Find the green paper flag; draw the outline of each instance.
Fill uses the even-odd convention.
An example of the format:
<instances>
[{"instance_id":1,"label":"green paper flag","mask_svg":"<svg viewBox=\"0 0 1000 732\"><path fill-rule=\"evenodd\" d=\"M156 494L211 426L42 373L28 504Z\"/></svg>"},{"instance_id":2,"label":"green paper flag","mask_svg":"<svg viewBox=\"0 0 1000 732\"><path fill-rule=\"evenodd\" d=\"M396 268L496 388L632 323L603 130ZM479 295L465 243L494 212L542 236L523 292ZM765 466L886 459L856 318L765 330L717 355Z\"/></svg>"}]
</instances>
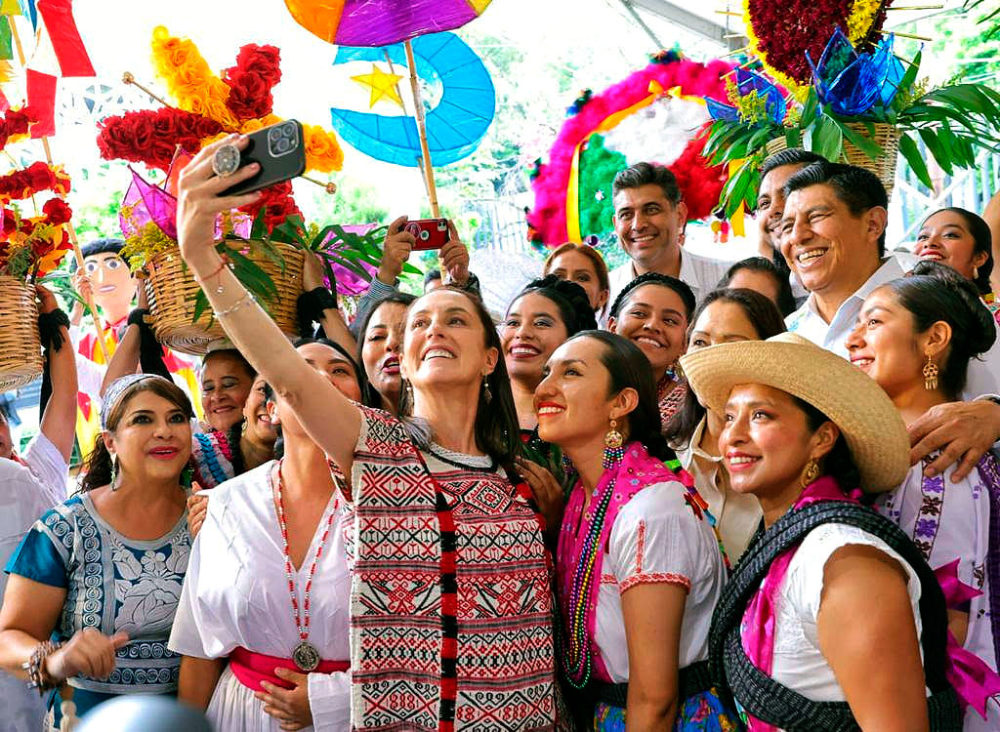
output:
<instances>
[{"instance_id":1,"label":"green paper flag","mask_svg":"<svg viewBox=\"0 0 1000 732\"><path fill-rule=\"evenodd\" d=\"M0 60L13 60L12 39L12 35L11 28L9 24L9 18L0 18Z\"/></svg>"}]
</instances>

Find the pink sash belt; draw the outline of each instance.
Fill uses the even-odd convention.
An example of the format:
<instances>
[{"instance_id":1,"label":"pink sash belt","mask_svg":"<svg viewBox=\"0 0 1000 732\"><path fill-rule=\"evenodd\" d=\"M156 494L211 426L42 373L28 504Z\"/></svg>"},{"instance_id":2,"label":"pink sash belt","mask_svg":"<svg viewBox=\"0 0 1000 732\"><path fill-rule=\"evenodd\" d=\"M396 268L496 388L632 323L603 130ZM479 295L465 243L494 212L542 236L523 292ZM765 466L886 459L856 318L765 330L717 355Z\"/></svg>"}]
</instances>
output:
<instances>
[{"instance_id":1,"label":"pink sash belt","mask_svg":"<svg viewBox=\"0 0 1000 732\"><path fill-rule=\"evenodd\" d=\"M275 675L277 667L297 672L301 672L291 659L271 656L253 652L241 647L236 647L229 656L230 667L239 682L253 691L263 691L260 682L266 681L285 689L292 689L293 685ZM347 671L350 667L349 661L331 661L323 660L313 672L326 674Z\"/></svg>"}]
</instances>

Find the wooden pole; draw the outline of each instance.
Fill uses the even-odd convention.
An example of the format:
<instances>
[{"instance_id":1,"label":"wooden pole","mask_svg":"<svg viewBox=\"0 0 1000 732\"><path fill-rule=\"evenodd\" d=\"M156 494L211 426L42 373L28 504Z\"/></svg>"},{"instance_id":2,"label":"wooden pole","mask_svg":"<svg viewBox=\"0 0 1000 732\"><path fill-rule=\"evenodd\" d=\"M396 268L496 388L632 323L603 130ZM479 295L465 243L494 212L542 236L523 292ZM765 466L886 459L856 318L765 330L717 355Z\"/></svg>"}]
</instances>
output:
<instances>
[{"instance_id":1,"label":"wooden pole","mask_svg":"<svg viewBox=\"0 0 1000 732\"><path fill-rule=\"evenodd\" d=\"M425 192L430 195L428 186L423 157L418 157L417 160L422 179L425 185ZM395 67L388 51L383 49L383 54L391 74L395 75ZM395 86L396 92L400 99L404 114L409 114L398 83Z\"/></svg>"},{"instance_id":2,"label":"wooden pole","mask_svg":"<svg viewBox=\"0 0 1000 732\"><path fill-rule=\"evenodd\" d=\"M410 75L411 88L414 100L414 116L416 121L421 147L425 178L433 218L440 218L440 211L437 199L436 185L434 179L433 166L427 139L425 117L411 42L407 40L404 44Z\"/></svg>"},{"instance_id":3,"label":"wooden pole","mask_svg":"<svg viewBox=\"0 0 1000 732\"><path fill-rule=\"evenodd\" d=\"M91 292L85 299L86 306L90 311L98 336L99 347L106 363L110 363L110 354L105 339L105 333ZM67 222L66 226L68 235L73 248L78 268L82 269L84 265L83 257L74 228L71 222ZM26 68L26 60L21 42L12 16L5 16L10 27L22 68ZM51 166L53 162L48 137L42 137L41 140L45 154L47 163Z\"/></svg>"}]
</instances>

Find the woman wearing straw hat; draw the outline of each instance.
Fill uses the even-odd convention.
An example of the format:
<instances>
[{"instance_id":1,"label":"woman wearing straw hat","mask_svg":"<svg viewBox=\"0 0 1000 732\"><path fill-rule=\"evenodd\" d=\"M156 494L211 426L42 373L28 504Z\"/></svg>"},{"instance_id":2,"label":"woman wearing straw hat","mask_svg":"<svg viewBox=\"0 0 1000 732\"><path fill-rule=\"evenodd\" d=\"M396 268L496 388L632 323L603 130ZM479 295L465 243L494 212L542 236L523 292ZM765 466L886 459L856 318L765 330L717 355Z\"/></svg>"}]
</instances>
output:
<instances>
[{"instance_id":1,"label":"woman wearing straw hat","mask_svg":"<svg viewBox=\"0 0 1000 732\"><path fill-rule=\"evenodd\" d=\"M751 730L818 730L854 728L894 730L960 729L962 716L957 699L946 677L946 607L939 584L918 550L895 524L860 505L851 494L857 487L870 494L894 489L907 473L909 449L905 426L884 391L848 362L790 333L766 340L713 346L684 356L681 363L693 389L707 407L725 416L720 445L734 491L755 494L762 506L765 530L755 537L727 585L714 614L710 640L712 669L748 713Z\"/></svg>"},{"instance_id":2,"label":"woman wearing straw hat","mask_svg":"<svg viewBox=\"0 0 1000 732\"><path fill-rule=\"evenodd\" d=\"M974 284L948 266L923 261L914 268L915 275L894 280L870 293L862 306L857 327L846 342L852 362L883 387L908 425L936 406L956 400L964 387L970 360L989 350L996 338L995 325ZM987 453L969 475L956 483L952 466L941 475L925 476L924 467L933 457L912 466L900 488L880 498L879 511L901 526L935 570L946 574L942 580L949 602L949 628L962 647L981 658L994 672L997 667L997 645L1000 640L1000 582L1000 549L997 532L1000 525L1000 472L993 454ZM966 712L965 730L1000 730L1000 706L996 699L987 706L986 699L1000 691L1000 684L995 684L978 697Z\"/></svg>"}]
</instances>

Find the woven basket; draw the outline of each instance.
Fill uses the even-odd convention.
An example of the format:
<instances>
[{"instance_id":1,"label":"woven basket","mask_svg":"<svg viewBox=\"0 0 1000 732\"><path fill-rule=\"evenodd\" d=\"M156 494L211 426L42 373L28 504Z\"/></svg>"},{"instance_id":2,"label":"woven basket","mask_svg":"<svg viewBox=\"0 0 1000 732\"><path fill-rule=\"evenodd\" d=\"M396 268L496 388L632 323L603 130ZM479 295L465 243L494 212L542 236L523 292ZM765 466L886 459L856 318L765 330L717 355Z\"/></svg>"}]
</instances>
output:
<instances>
[{"instance_id":1,"label":"woven basket","mask_svg":"<svg viewBox=\"0 0 1000 732\"><path fill-rule=\"evenodd\" d=\"M843 155L840 161L869 170L875 174L883 184L889 197L893 191L898 153L900 134L895 126L885 123L873 123L874 135L870 134L867 126L862 123L848 123L847 127L860 136L873 139L882 149L883 153L873 160L860 149L844 138L843 143ZM784 137L778 137L768 142L765 147L768 157L788 147Z\"/></svg>"},{"instance_id":2,"label":"woven basket","mask_svg":"<svg viewBox=\"0 0 1000 732\"><path fill-rule=\"evenodd\" d=\"M13 277L0 276L0 392L20 387L32 382L42 374L43 364L38 326L38 314L34 288Z\"/></svg>"},{"instance_id":3,"label":"woven basket","mask_svg":"<svg viewBox=\"0 0 1000 732\"><path fill-rule=\"evenodd\" d=\"M148 276L146 283L154 332L158 341L174 350L193 355L204 355L210 342L226 337L223 329L208 307L195 321L195 299L200 288L187 268L176 248L154 256L146 265ZM275 244L284 259L284 270L252 245L247 257L260 266L274 284L278 292L277 300L267 306L281 331L292 338L298 335L296 312L297 299L300 294L304 261L303 251L284 244Z\"/></svg>"}]
</instances>

